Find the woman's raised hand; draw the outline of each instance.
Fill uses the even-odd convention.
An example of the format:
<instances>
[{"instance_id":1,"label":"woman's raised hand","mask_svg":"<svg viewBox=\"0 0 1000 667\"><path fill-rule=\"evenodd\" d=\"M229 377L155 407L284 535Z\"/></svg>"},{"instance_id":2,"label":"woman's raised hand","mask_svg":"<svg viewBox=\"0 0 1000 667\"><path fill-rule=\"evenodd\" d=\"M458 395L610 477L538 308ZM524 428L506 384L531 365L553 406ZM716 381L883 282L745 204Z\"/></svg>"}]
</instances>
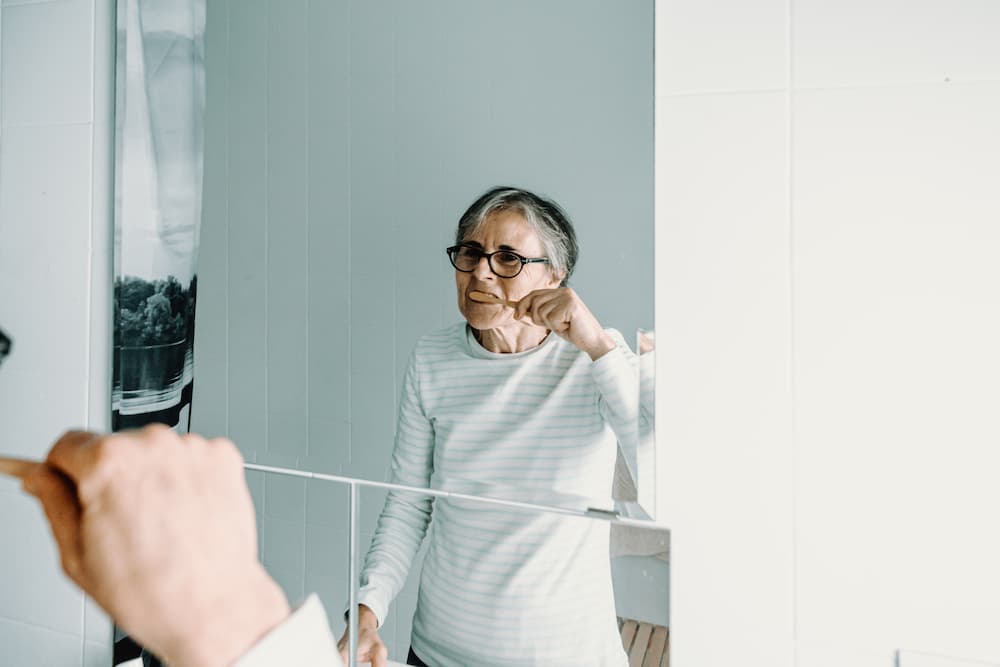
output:
<instances>
[{"instance_id":1,"label":"woman's raised hand","mask_svg":"<svg viewBox=\"0 0 1000 667\"><path fill-rule=\"evenodd\" d=\"M379 636L377 630L377 619L374 613L365 605L359 605L358 624L357 664L369 664L373 667L386 667L388 658L387 648ZM344 665L349 665L349 627L344 632L338 643L338 648Z\"/></svg>"},{"instance_id":2,"label":"woman's raised hand","mask_svg":"<svg viewBox=\"0 0 1000 667\"><path fill-rule=\"evenodd\" d=\"M573 289L566 287L561 288L534 290L520 300L514 314L515 318L520 320L524 319L554 332L570 342L596 360L614 348L615 344L613 340L604 330L600 323Z\"/></svg>"}]
</instances>

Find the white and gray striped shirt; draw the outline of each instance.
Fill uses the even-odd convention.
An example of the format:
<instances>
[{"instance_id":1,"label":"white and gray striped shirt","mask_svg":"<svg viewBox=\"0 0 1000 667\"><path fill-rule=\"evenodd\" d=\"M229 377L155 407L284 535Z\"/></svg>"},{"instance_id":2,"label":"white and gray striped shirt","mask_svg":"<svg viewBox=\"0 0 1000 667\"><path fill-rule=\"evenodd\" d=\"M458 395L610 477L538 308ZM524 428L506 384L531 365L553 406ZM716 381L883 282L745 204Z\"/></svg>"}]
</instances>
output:
<instances>
[{"instance_id":1,"label":"white and gray striped shirt","mask_svg":"<svg viewBox=\"0 0 1000 667\"><path fill-rule=\"evenodd\" d=\"M421 338L412 355L403 383L392 468L392 482L420 487L437 486L444 480L467 480L506 488L521 487L528 494L553 492L610 500L616 449L635 446L639 414L637 359L616 330L608 329L617 347L596 360L553 333L539 346L523 353L497 354L483 349L463 322ZM477 502L438 498L433 504L433 518L412 627L412 648L425 662L436 667L511 667L515 666L618 667L628 664L617 629L610 569L608 523L586 519L502 508ZM408 492L390 492L380 517L361 577L360 602L372 609L381 622L400 589L432 519L431 498Z\"/></svg>"}]
</instances>

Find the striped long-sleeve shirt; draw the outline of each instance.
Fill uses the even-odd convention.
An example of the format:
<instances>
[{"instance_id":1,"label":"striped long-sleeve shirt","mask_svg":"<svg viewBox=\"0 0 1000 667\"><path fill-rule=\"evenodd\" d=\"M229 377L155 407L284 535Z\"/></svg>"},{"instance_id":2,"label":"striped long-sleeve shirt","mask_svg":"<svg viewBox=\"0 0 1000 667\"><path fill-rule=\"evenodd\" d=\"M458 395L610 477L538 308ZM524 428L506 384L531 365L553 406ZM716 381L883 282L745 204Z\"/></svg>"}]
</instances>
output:
<instances>
[{"instance_id":1,"label":"striped long-sleeve shirt","mask_svg":"<svg viewBox=\"0 0 1000 667\"><path fill-rule=\"evenodd\" d=\"M509 509L451 498L434 500L414 493L390 492L380 517L361 577L360 602L371 608L381 622L401 587L433 517L412 627L411 645L418 656L434 667L507 667L537 665L576 667L617 667L628 664L617 629L610 569L608 524L601 521ZM528 494L552 492L609 499L617 446L635 444L639 413L637 360L618 332L608 329L617 347L595 361L570 343L552 333L540 346L522 353L495 354L481 347L464 322L421 338L414 351L404 378L392 466L392 481L421 488L456 479L524 489Z\"/></svg>"}]
</instances>

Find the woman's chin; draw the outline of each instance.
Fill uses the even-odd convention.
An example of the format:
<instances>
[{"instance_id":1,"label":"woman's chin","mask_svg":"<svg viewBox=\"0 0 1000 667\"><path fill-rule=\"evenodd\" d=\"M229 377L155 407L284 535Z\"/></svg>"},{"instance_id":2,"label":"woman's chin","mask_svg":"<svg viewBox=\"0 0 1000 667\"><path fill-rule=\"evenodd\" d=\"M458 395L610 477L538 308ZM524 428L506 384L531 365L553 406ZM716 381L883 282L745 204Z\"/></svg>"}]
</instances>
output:
<instances>
[{"instance_id":1,"label":"woman's chin","mask_svg":"<svg viewBox=\"0 0 1000 667\"><path fill-rule=\"evenodd\" d=\"M463 310L463 315L470 326L475 329L480 330L486 330L496 328L505 324L509 324L512 319L510 316L498 311L499 307L491 305L486 306L494 312L482 312L487 309L481 307L481 303L473 308L467 308Z\"/></svg>"}]
</instances>

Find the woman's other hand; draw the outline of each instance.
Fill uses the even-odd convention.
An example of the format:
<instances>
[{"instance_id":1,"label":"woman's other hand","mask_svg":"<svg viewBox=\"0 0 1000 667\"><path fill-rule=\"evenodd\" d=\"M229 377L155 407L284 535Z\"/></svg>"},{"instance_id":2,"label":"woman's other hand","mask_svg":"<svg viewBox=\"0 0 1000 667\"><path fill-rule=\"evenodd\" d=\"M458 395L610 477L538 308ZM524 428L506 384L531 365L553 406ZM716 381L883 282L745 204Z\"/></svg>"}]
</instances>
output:
<instances>
[{"instance_id":1,"label":"woman's other hand","mask_svg":"<svg viewBox=\"0 0 1000 667\"><path fill-rule=\"evenodd\" d=\"M615 343L576 292L567 286L558 288L534 290L520 300L514 314L516 319L526 319L532 323L550 330L567 340L596 360L614 348Z\"/></svg>"},{"instance_id":2,"label":"woman's other hand","mask_svg":"<svg viewBox=\"0 0 1000 667\"><path fill-rule=\"evenodd\" d=\"M388 656L387 648L379 636L377 630L378 623L375 614L366 605L359 605L358 626L357 664L369 664L373 667L386 667ZM344 632L338 643L338 647L344 665L349 665L349 627Z\"/></svg>"}]
</instances>

